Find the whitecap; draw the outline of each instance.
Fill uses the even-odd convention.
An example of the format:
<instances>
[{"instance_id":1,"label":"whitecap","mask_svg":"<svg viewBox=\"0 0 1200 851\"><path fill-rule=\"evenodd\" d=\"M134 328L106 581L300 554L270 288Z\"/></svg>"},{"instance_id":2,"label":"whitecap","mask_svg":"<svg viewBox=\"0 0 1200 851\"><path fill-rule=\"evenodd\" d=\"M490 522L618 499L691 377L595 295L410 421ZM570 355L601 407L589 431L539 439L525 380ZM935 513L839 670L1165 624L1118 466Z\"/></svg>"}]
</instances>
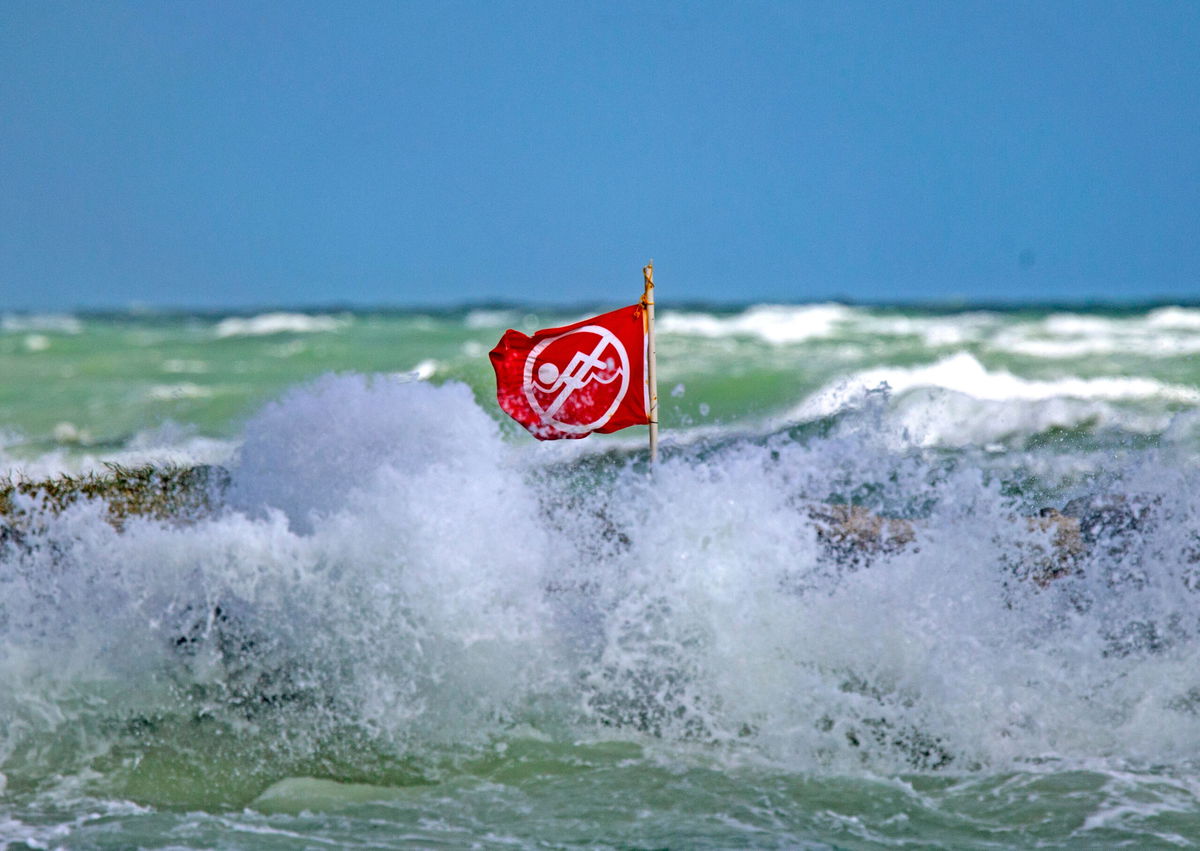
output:
<instances>
[{"instance_id":1,"label":"whitecap","mask_svg":"<svg viewBox=\"0 0 1200 851\"><path fill-rule=\"evenodd\" d=\"M51 344L50 338L43 334L28 334L24 340L24 345L27 351L34 353L40 352L50 348Z\"/></svg>"},{"instance_id":2,"label":"whitecap","mask_svg":"<svg viewBox=\"0 0 1200 851\"><path fill-rule=\"evenodd\" d=\"M1008 446L1021 444L1025 438L1054 429L1070 429L1086 427L1092 430L1114 428L1129 434L1157 434L1168 428L1172 420L1170 413L1130 410L1106 401L1059 398L1044 400L983 400L952 391L927 388L914 391L898 401L890 422L898 442L910 442L923 446L963 448L982 445L990 452L1002 451Z\"/></svg>"},{"instance_id":3,"label":"whitecap","mask_svg":"<svg viewBox=\"0 0 1200 851\"><path fill-rule=\"evenodd\" d=\"M1141 335L1124 339L1101 338L1093 339L1057 340L1022 339L1010 340L1001 348L1007 352L1045 359L1069 359L1097 355L1130 354L1146 357L1174 357L1200 353L1200 337L1178 338Z\"/></svg>"},{"instance_id":4,"label":"whitecap","mask_svg":"<svg viewBox=\"0 0 1200 851\"><path fill-rule=\"evenodd\" d=\"M326 315L315 315L277 312L262 314L248 318L242 317L229 317L220 321L214 329L215 337L222 338L241 336L264 336L285 333L309 333L337 331L349 323L347 319Z\"/></svg>"},{"instance_id":5,"label":"whitecap","mask_svg":"<svg viewBox=\"0 0 1200 851\"><path fill-rule=\"evenodd\" d=\"M1066 336L1077 336L1110 334L1116 329L1121 327L1123 320L1105 317L1076 314L1053 314L1045 318L1042 323L1045 332L1053 335Z\"/></svg>"},{"instance_id":6,"label":"whitecap","mask_svg":"<svg viewBox=\"0 0 1200 851\"><path fill-rule=\"evenodd\" d=\"M1200 352L1200 336L1194 332L1200 327L1200 311L1190 311L1179 308L1163 308L1146 316L1130 317L1107 317L1070 314L1054 314L1039 321L1022 323L1004 330L987 342L990 349L1032 357L1050 359L1067 359L1101 355L1133 355L1139 357L1165 358L1191 355Z\"/></svg>"},{"instance_id":7,"label":"whitecap","mask_svg":"<svg viewBox=\"0 0 1200 851\"><path fill-rule=\"evenodd\" d=\"M43 332L75 335L83 332L83 323L77 318L68 314L19 314L8 313L0 315L0 332L13 333Z\"/></svg>"},{"instance_id":8,"label":"whitecap","mask_svg":"<svg viewBox=\"0 0 1200 851\"><path fill-rule=\"evenodd\" d=\"M394 377L402 381L426 381L434 376L439 368L438 361L431 359L424 359L418 363L410 370L395 373Z\"/></svg>"},{"instance_id":9,"label":"whitecap","mask_svg":"<svg viewBox=\"0 0 1200 851\"><path fill-rule=\"evenodd\" d=\"M291 390L277 402L267 404L248 424L235 468L234 501L254 509L267 506L284 511L295 526L307 528L312 514L326 512L344 504L345 497L383 465L391 464L406 470L424 470L438 457L466 462L500 440L497 423L476 406L467 386L455 383L438 387L422 382L404 382L393 376L330 375Z\"/></svg>"},{"instance_id":10,"label":"whitecap","mask_svg":"<svg viewBox=\"0 0 1200 851\"><path fill-rule=\"evenodd\" d=\"M1194 308L1172 307L1164 307L1151 311L1146 318L1147 323L1152 327L1195 331L1200 329L1200 309Z\"/></svg>"},{"instance_id":11,"label":"whitecap","mask_svg":"<svg viewBox=\"0 0 1200 851\"><path fill-rule=\"evenodd\" d=\"M763 305L752 307L737 315L723 316L706 313L671 312L663 314L656 322L656 328L660 333L713 338L737 336L758 338L776 345L800 343L808 340L832 336L839 325L851 317L852 309L835 303L803 306Z\"/></svg>"},{"instance_id":12,"label":"whitecap","mask_svg":"<svg viewBox=\"0 0 1200 851\"><path fill-rule=\"evenodd\" d=\"M1022 378L1004 370L990 371L970 353L960 352L928 365L913 367L883 367L865 370L850 377L832 382L807 399L798 412L804 418L826 416L839 410L858 397L863 389L885 384L898 395L920 387L942 388L977 399L993 401L1043 401L1058 398L1067 398L1115 401L1126 400L1155 400L1193 405L1200 404L1200 390L1182 385L1169 384L1150 378L1124 376L1087 378L1071 377L1048 380Z\"/></svg>"},{"instance_id":13,"label":"whitecap","mask_svg":"<svg viewBox=\"0 0 1200 851\"><path fill-rule=\"evenodd\" d=\"M466 328L474 330L482 329L512 327L520 317L517 312L510 310L495 310L477 309L469 311L463 321Z\"/></svg>"},{"instance_id":14,"label":"whitecap","mask_svg":"<svg viewBox=\"0 0 1200 851\"><path fill-rule=\"evenodd\" d=\"M1003 370L988 370L970 354L960 353L925 366L870 369L827 384L782 416L777 425L817 419L862 406L869 392L885 386L893 398L882 426L894 445L910 444L952 447L1009 445L1016 440L1054 428L1118 429L1131 434L1160 434L1180 416L1171 409L1179 405L1200 406L1200 390L1138 377L1069 378L1042 380L1021 378Z\"/></svg>"},{"instance_id":15,"label":"whitecap","mask_svg":"<svg viewBox=\"0 0 1200 851\"><path fill-rule=\"evenodd\" d=\"M55 425L52 431L52 435L55 441L61 444L70 443L76 443L85 444L91 442L91 433L86 429L81 429L74 424L68 421L62 421Z\"/></svg>"},{"instance_id":16,"label":"whitecap","mask_svg":"<svg viewBox=\"0 0 1200 851\"><path fill-rule=\"evenodd\" d=\"M972 312L945 317L883 316L862 316L857 320L855 329L872 338L885 337L920 337L927 346L938 348L959 346L983 340L1001 320L997 314L985 312Z\"/></svg>"}]
</instances>

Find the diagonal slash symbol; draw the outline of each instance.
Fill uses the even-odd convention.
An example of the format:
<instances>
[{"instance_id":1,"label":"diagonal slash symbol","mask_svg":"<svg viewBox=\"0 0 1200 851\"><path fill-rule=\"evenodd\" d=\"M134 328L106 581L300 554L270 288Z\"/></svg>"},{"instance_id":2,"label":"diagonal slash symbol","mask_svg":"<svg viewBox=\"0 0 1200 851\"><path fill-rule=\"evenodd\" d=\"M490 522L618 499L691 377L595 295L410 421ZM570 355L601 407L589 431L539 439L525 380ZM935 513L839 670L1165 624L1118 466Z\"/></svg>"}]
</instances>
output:
<instances>
[{"instance_id":1,"label":"diagonal slash symbol","mask_svg":"<svg viewBox=\"0 0 1200 851\"><path fill-rule=\"evenodd\" d=\"M561 387L562 389L543 415L552 419L575 390L581 389L594 380L606 385L617 378L616 373L606 378L598 371L612 368L612 362L600 361L600 356L610 345L609 341L602 338L590 354L576 352L567 366L549 388L535 382L535 387L542 392L551 393ZM539 379L547 366L553 369L553 364L544 364L539 370Z\"/></svg>"},{"instance_id":2,"label":"diagonal slash symbol","mask_svg":"<svg viewBox=\"0 0 1200 851\"><path fill-rule=\"evenodd\" d=\"M590 325L541 342L532 349L527 357L524 369L524 388L527 401L543 420L568 433L584 433L604 425L616 411L627 391L629 382L629 367L627 354L619 339L608 329L602 326ZM556 418L573 393L593 382L608 385L620 377L621 384L609 408L589 423L565 422ZM534 379L533 372L538 356L551 344L571 336L585 334L596 334L600 338L590 352L576 351L566 367L560 373L555 365L549 362L541 364ZM613 368L612 359L605 361L601 357L611 345L619 360L614 372L606 377L603 372ZM534 390L547 394L559 391L549 406L543 409L535 394Z\"/></svg>"}]
</instances>

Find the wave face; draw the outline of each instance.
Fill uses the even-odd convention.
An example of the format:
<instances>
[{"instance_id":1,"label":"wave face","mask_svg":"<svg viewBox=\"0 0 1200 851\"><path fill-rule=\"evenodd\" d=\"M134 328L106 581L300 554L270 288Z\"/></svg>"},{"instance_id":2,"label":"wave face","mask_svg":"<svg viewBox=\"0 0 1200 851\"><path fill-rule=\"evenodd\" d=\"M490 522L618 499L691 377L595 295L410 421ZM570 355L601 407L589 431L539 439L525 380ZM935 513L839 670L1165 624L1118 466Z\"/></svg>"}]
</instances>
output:
<instances>
[{"instance_id":1,"label":"wave face","mask_svg":"<svg viewBox=\"0 0 1200 851\"><path fill-rule=\"evenodd\" d=\"M1122 316L902 315L854 308L777 308L703 316L662 335L663 399L677 418L652 472L636 429L610 439L539 445L495 416L485 381L464 365L495 331L526 317L479 312L455 319L350 317L301 339L335 341L357 328L380 347L398 322L433 341L425 368L413 342L389 374L346 372L287 384L273 400L210 429L204 417L138 430L108 444L30 439L32 420L14 419L6 464L32 472L81 469L111 458L219 462L230 472L215 513L185 522L132 518L117 532L99 504L83 502L0 541L0 846L56 847L341 845L371 834L380 846L508 844L842 847L921 843L932 847L1162 845L1200 841L1196 742L1200 740L1200 430L1191 365L1152 353L1120 370L996 354L1003 342L1105 332L1115 339L1161 326L1183 341L1200 331L1185 308ZM153 357L185 363L188 382L225 381L216 345L247 361L298 340L266 334L222 337L192 320L155 333L195 336L196 351L158 351ZM19 357L32 360L96 332L61 319L9 321L9 335L64 335ZM745 385L763 387L766 404L731 420L698 409L735 405ZM176 403L213 405L220 394Z\"/></svg>"}]
</instances>

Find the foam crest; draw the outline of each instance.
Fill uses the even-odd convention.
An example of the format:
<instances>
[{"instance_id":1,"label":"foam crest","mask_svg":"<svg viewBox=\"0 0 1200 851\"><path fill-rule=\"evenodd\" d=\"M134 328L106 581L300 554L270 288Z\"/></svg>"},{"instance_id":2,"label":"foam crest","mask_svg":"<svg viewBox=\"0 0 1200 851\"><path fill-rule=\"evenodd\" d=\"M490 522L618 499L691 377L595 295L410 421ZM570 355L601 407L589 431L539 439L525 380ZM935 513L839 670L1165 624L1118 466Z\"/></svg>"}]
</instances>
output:
<instances>
[{"instance_id":1,"label":"foam crest","mask_svg":"<svg viewBox=\"0 0 1200 851\"><path fill-rule=\"evenodd\" d=\"M901 444L912 442L922 446L961 448L981 447L991 450L1022 445L1036 436L1073 431L1086 432L1092 441L1102 440L1109 434L1116 442L1126 435L1158 435L1170 428L1178 416L1167 410L1128 409L1106 401L1057 398L1042 400L981 400L965 394L933 388L913 390L897 401L887 426Z\"/></svg>"},{"instance_id":2,"label":"foam crest","mask_svg":"<svg viewBox=\"0 0 1200 851\"><path fill-rule=\"evenodd\" d=\"M7 333L21 333L38 332L77 335L83 332L84 328L83 322L76 317L69 314L21 314L5 313L0 315L0 332Z\"/></svg>"},{"instance_id":3,"label":"foam crest","mask_svg":"<svg viewBox=\"0 0 1200 851\"><path fill-rule=\"evenodd\" d=\"M269 404L246 425L243 442L233 472L232 503L252 512L271 507L282 511L297 529L311 530L314 517L344 508L349 493L370 485L371 476L381 469L394 468L418 473L435 463L469 465L499 451L499 431L495 422L474 404L469 388L456 383L438 387L422 383L410 384L405 376L327 375L314 383L293 389L277 402Z\"/></svg>"},{"instance_id":4,"label":"foam crest","mask_svg":"<svg viewBox=\"0 0 1200 851\"><path fill-rule=\"evenodd\" d=\"M1078 576L1048 589L1020 576L1052 551L1052 543L994 488L981 487L977 472L932 470L915 457L891 460L873 441L848 435L814 446L737 447L706 466L680 459L666 465L653 491L631 482L619 498L640 506L644 519L622 569L600 582L609 615L603 621L599 664L589 668L592 707L603 716L677 736L751 742L773 756L799 766L900 768L990 765L1051 753L1076 757L1096 753L1169 759L1188 754L1187 737L1199 729L1197 716L1180 702L1194 684L1188 671L1200 654L1188 583L1196 540L1174 522L1195 513L1194 483L1175 480L1154 485L1154 530L1112 532ZM912 515L920 545L863 562L833 557L820 545L804 506L865 493L874 509ZM1152 485L1140 475L1134 486Z\"/></svg>"},{"instance_id":5,"label":"foam crest","mask_svg":"<svg viewBox=\"0 0 1200 851\"><path fill-rule=\"evenodd\" d=\"M461 386L441 388L356 377L331 377L288 395L251 424L234 484L239 507L185 527L131 519L120 533L110 526L99 504L81 503L2 548L0 575L6 588L0 607L0 675L13 686L0 699L0 764L18 777L76 770L113 749L128 748L142 718L194 717L238 729L249 721L267 736L292 736L297 760L328 744L326 731L345 728L420 751L441 742L465 743L486 736L510 705L550 691L562 670L552 662L543 590L547 543L537 504L519 475L503 465L507 454L495 427ZM182 738L165 742L186 765L210 759ZM241 487L253 470L269 471L272 480L257 490ZM246 729L245 758L253 760L257 740ZM357 448L331 455L342 440ZM163 724L160 735L175 736L173 724ZM266 761L248 767L250 778Z\"/></svg>"},{"instance_id":6,"label":"foam crest","mask_svg":"<svg viewBox=\"0 0 1200 851\"><path fill-rule=\"evenodd\" d=\"M1066 378L1051 380L1025 379L1004 370L988 370L973 354L961 352L924 366L867 369L849 378L831 383L804 402L800 410L801 416L811 417L828 415L842 408L863 389L886 384L898 395L919 388L939 388L986 401L1040 401L1061 398L1114 401L1156 399L1171 402L1190 404L1200 403L1200 391L1188 386L1168 384L1154 379L1131 377Z\"/></svg>"},{"instance_id":7,"label":"foam crest","mask_svg":"<svg viewBox=\"0 0 1200 851\"><path fill-rule=\"evenodd\" d=\"M998 330L988 341L988 346L995 350L1046 359L1071 359L1099 355L1132 355L1141 358L1166 358L1187 356L1200 351L1200 337L1195 332L1200 326L1193 321L1198 312L1182 308L1161 308L1143 316L1119 317L1090 316L1075 314L1053 314L1040 321L1020 322Z\"/></svg>"},{"instance_id":8,"label":"foam crest","mask_svg":"<svg viewBox=\"0 0 1200 851\"><path fill-rule=\"evenodd\" d=\"M1180 357L1200 352L1200 338L1176 339L1153 335L1141 335L1131 339L1080 339L1064 340L1032 339L1019 337L998 341L997 348L1014 353L1041 359L1073 359L1096 355L1133 354L1145 357Z\"/></svg>"},{"instance_id":9,"label":"foam crest","mask_svg":"<svg viewBox=\"0 0 1200 851\"><path fill-rule=\"evenodd\" d=\"M1150 312L1146 318L1148 324L1155 328L1174 329L1192 331L1200 331L1200 309L1179 307L1161 307Z\"/></svg>"},{"instance_id":10,"label":"foam crest","mask_svg":"<svg viewBox=\"0 0 1200 851\"><path fill-rule=\"evenodd\" d=\"M743 336L759 338L769 343L779 345L799 343L832 335L837 327L852 316L852 309L840 305L827 304L807 306L787 306L763 305L750 308L739 314L729 317L705 313L672 312L663 314L656 326L661 333L714 338Z\"/></svg>"},{"instance_id":11,"label":"foam crest","mask_svg":"<svg viewBox=\"0 0 1200 851\"><path fill-rule=\"evenodd\" d=\"M1200 403L1200 390L1136 376L1084 378L1073 377L1044 380L1023 378L1004 370L989 370L972 354L961 352L924 366L874 368L830 382L788 412L780 422L812 421L859 407L866 391L884 387L894 400L885 427L896 445L963 447L1018 444L1033 436L1057 429L1085 429L1093 433L1161 434L1181 416L1180 405L1191 411Z\"/></svg>"},{"instance_id":12,"label":"foam crest","mask_svg":"<svg viewBox=\"0 0 1200 851\"><path fill-rule=\"evenodd\" d=\"M864 332L874 338L883 337L903 338L908 337L918 337L928 346L935 348L966 345L986 339L1001 327L1003 321L999 315L986 312L969 312L946 317L912 316L882 316L866 314L857 317L856 329Z\"/></svg>"},{"instance_id":13,"label":"foam crest","mask_svg":"<svg viewBox=\"0 0 1200 851\"><path fill-rule=\"evenodd\" d=\"M107 464L135 467L148 465L183 467L197 465L228 463L236 448L236 443L230 440L201 436L194 427L168 420L157 427L140 431L131 436L124 446L114 451L70 453L62 449L43 453L31 458L12 453L26 442L22 435L0 433L0 477L13 478L46 479L65 474L73 475L104 472ZM63 431L71 424L63 423Z\"/></svg>"},{"instance_id":14,"label":"foam crest","mask_svg":"<svg viewBox=\"0 0 1200 851\"><path fill-rule=\"evenodd\" d=\"M326 315L315 315L296 313L275 312L262 314L251 317L229 317L218 322L214 329L214 333L217 338L248 336L266 336L284 333L313 333L338 331L349 323L345 318Z\"/></svg>"},{"instance_id":15,"label":"foam crest","mask_svg":"<svg viewBox=\"0 0 1200 851\"><path fill-rule=\"evenodd\" d=\"M515 325L522 317L516 310L495 310L475 309L468 312L463 321L465 327L469 329L501 329Z\"/></svg>"}]
</instances>

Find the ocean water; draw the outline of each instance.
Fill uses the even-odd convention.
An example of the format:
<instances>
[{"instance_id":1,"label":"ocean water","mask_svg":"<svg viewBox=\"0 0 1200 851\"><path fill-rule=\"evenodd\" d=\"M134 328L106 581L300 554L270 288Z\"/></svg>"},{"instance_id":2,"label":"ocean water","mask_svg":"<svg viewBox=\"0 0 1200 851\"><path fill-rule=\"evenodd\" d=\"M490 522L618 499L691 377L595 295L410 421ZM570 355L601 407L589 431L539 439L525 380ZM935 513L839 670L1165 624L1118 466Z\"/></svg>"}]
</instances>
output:
<instances>
[{"instance_id":1,"label":"ocean water","mask_svg":"<svg viewBox=\"0 0 1200 851\"><path fill-rule=\"evenodd\" d=\"M514 309L445 312L0 316L0 474L34 477L101 469L105 463L218 464L230 473L217 512L185 523L135 518L115 531L100 505L83 502L0 546L0 848L1173 848L1200 845L1200 308L927 310L817 305L686 309L658 306L662 460L648 467L644 430L540 444L498 412L487 352L505 329L559 326L585 314ZM831 537L817 520L832 505L852 505L907 532L881 547ZM1063 509L1080 532L1069 554L1044 510Z\"/></svg>"}]
</instances>

